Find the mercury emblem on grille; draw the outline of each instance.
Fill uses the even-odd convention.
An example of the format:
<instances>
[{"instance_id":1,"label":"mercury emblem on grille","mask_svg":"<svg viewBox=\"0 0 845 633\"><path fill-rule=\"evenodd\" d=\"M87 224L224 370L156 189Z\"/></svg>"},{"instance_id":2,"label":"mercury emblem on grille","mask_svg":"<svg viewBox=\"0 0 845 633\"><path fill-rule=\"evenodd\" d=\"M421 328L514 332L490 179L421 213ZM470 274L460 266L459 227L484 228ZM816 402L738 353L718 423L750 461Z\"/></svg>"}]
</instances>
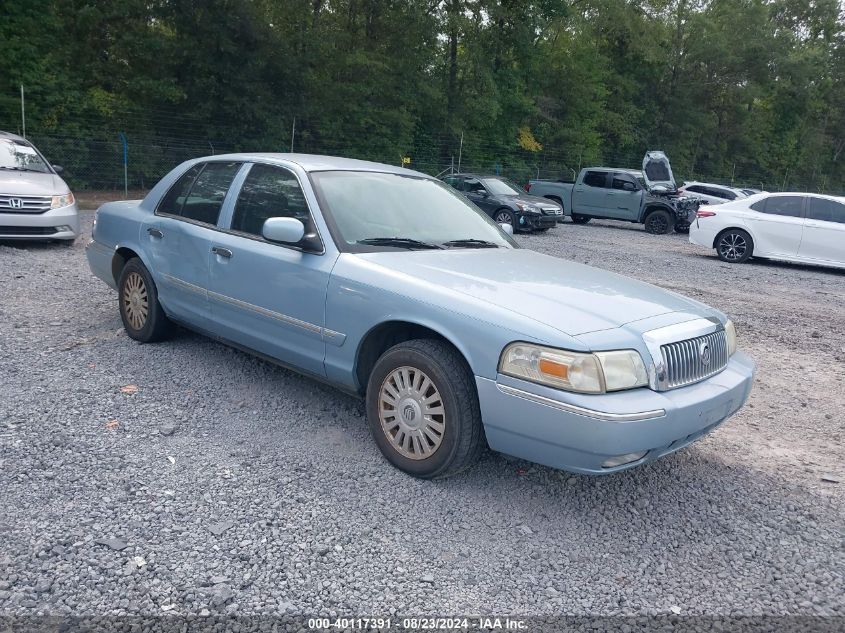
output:
<instances>
[{"instance_id":1,"label":"mercury emblem on grille","mask_svg":"<svg viewBox=\"0 0 845 633\"><path fill-rule=\"evenodd\" d=\"M711 352L709 344L706 342L702 342L699 346L699 355L701 362L705 365L709 365L711 360Z\"/></svg>"}]
</instances>

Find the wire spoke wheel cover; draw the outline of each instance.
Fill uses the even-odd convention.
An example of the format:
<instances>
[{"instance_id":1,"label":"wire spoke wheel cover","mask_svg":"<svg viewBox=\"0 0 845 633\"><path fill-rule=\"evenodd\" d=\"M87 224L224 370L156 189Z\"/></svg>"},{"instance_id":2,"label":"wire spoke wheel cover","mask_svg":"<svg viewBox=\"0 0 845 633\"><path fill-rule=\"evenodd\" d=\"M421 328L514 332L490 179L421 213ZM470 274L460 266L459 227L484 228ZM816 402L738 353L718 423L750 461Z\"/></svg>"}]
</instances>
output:
<instances>
[{"instance_id":1,"label":"wire spoke wheel cover","mask_svg":"<svg viewBox=\"0 0 845 633\"><path fill-rule=\"evenodd\" d=\"M745 255L747 248L747 243L743 236L736 233L728 233L723 235L719 242L719 251L725 259L733 261L740 259Z\"/></svg>"},{"instance_id":2,"label":"wire spoke wheel cover","mask_svg":"<svg viewBox=\"0 0 845 633\"><path fill-rule=\"evenodd\" d=\"M381 427L393 449L404 457L414 460L422 460L433 456L442 443L446 426L445 406L439 391L434 383L426 373L417 368L409 366L401 366L387 375L382 384L379 392L378 411Z\"/></svg>"},{"instance_id":3,"label":"wire spoke wheel cover","mask_svg":"<svg viewBox=\"0 0 845 633\"><path fill-rule=\"evenodd\" d=\"M149 298L147 289L143 277L137 272L133 271L127 275L123 286L122 301L124 310L127 320L132 328L136 330L140 330L145 326L149 312Z\"/></svg>"}]
</instances>

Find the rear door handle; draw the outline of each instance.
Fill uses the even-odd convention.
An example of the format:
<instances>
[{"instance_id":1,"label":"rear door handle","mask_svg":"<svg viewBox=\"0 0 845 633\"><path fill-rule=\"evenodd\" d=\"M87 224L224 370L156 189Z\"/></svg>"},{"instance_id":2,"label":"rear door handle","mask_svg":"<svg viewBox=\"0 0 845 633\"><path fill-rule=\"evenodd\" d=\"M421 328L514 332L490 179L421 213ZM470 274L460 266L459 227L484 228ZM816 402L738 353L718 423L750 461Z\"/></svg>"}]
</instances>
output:
<instances>
[{"instance_id":1,"label":"rear door handle","mask_svg":"<svg viewBox=\"0 0 845 633\"><path fill-rule=\"evenodd\" d=\"M211 252L217 255L228 259L232 257L232 252L228 249L219 246L215 246L211 248Z\"/></svg>"},{"instance_id":2,"label":"rear door handle","mask_svg":"<svg viewBox=\"0 0 845 633\"><path fill-rule=\"evenodd\" d=\"M152 237L158 238L162 238L163 237L163 233L160 229L152 227L151 227L147 229L148 234Z\"/></svg>"}]
</instances>

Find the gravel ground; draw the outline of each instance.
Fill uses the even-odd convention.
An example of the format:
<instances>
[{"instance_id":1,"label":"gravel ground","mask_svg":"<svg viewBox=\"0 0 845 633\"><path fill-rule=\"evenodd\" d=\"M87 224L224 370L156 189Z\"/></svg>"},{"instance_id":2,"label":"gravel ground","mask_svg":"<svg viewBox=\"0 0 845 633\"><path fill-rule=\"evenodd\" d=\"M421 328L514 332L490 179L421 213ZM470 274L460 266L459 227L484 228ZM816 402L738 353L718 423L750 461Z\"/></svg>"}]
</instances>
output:
<instances>
[{"instance_id":1,"label":"gravel ground","mask_svg":"<svg viewBox=\"0 0 845 633\"><path fill-rule=\"evenodd\" d=\"M71 248L53 245L0 246L0 614L111 614L476 614L792 614L845 616L845 468L843 464L843 411L845 404L845 273L762 261L730 267L678 236L650 236L635 226L598 222L583 226L565 224L542 236L519 237L520 243L547 253L625 273L720 307L736 318L742 346L759 362L759 376L749 405L723 427L684 451L632 471L601 478L581 477L488 453L471 471L446 481L420 482L392 469L377 452L356 399L186 331L164 344L140 346L123 335L113 292L90 275L81 239Z\"/></svg>"}]
</instances>

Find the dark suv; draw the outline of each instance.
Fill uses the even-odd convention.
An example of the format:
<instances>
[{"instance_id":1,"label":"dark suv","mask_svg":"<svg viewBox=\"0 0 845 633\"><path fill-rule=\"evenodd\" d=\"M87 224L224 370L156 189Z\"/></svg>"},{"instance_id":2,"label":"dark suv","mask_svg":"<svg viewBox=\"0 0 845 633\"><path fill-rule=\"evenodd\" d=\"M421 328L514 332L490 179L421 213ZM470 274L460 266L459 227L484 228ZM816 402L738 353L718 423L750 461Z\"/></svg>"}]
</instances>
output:
<instances>
[{"instance_id":1,"label":"dark suv","mask_svg":"<svg viewBox=\"0 0 845 633\"><path fill-rule=\"evenodd\" d=\"M446 176L442 180L459 191L496 221L501 224L510 224L515 231L546 231L564 219L562 207L548 199L528 194L517 185L499 176L486 176L463 173Z\"/></svg>"}]
</instances>

